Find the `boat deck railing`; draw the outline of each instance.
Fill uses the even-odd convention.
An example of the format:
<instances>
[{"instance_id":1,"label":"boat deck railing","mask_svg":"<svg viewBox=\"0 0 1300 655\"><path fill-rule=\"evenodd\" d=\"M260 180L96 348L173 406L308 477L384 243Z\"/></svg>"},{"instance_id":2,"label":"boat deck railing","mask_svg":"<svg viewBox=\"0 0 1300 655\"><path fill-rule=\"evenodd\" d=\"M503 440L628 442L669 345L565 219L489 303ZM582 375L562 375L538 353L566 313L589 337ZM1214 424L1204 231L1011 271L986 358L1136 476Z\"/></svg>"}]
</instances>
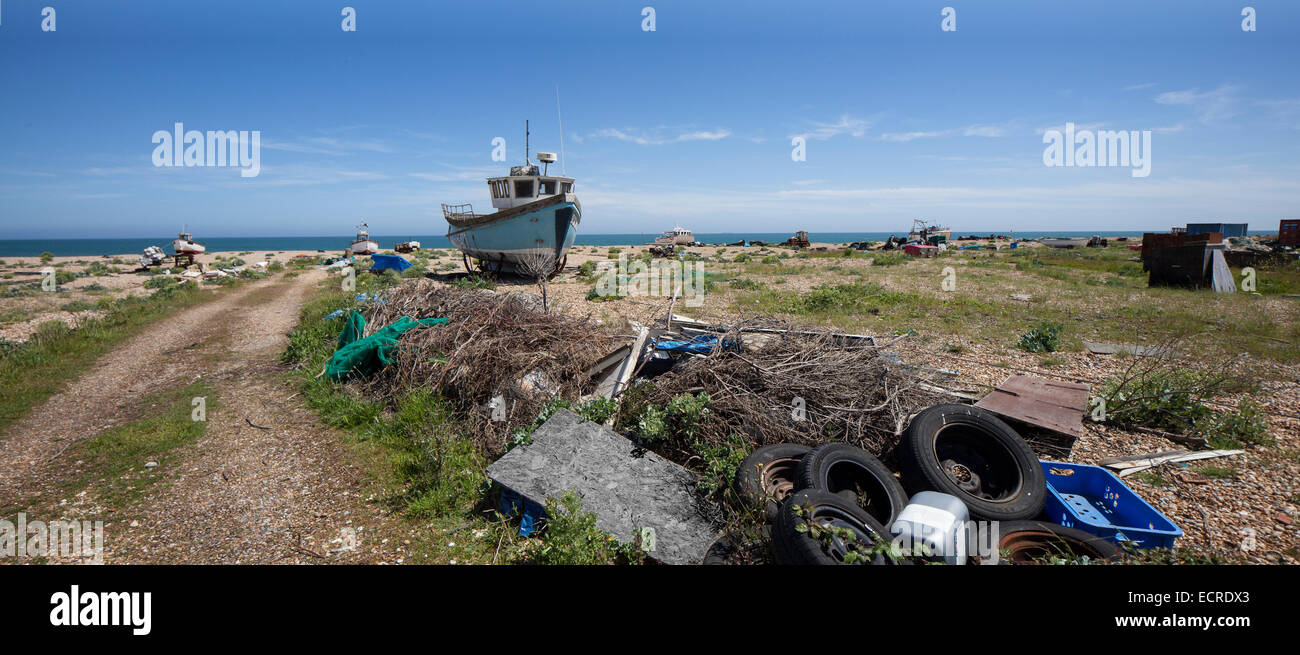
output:
<instances>
[{"instance_id":1,"label":"boat deck railing","mask_svg":"<svg viewBox=\"0 0 1300 655\"><path fill-rule=\"evenodd\" d=\"M458 222L477 219L479 215L475 214L471 203L457 204L452 204L442 203L443 214L446 219Z\"/></svg>"}]
</instances>

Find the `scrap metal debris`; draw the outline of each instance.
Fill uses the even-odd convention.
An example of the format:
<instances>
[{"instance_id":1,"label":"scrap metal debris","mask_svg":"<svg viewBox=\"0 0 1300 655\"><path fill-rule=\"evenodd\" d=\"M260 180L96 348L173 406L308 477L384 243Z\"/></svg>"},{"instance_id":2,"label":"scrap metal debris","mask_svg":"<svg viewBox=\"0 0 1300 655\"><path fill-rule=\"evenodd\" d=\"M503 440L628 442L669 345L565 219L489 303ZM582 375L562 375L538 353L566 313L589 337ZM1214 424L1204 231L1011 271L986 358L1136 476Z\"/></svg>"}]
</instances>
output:
<instances>
[{"instance_id":1,"label":"scrap metal debris","mask_svg":"<svg viewBox=\"0 0 1300 655\"><path fill-rule=\"evenodd\" d=\"M1082 419L1088 400L1089 385L1070 382L1049 380L1031 376L1017 374L1010 377L974 405L1005 417L1021 421L1032 425L1077 438L1082 438Z\"/></svg>"}]
</instances>

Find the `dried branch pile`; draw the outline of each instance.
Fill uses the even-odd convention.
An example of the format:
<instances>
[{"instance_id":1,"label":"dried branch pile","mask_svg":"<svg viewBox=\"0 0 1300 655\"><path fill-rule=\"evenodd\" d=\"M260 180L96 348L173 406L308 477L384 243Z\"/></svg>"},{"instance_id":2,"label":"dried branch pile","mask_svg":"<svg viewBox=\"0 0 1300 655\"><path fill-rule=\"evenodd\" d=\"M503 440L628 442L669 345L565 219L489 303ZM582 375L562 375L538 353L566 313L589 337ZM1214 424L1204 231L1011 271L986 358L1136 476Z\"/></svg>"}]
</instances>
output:
<instances>
[{"instance_id":1,"label":"dried branch pile","mask_svg":"<svg viewBox=\"0 0 1300 655\"><path fill-rule=\"evenodd\" d=\"M394 289L383 297L387 303L367 308L367 330L375 330L401 317L450 317L449 324L407 332L400 340L401 349L394 364L368 382L369 392L382 398L412 387L426 386L455 401L466 414L475 431L476 442L486 454L500 454L511 429L532 423L545 400L558 396L573 401L592 388L586 371L627 339L587 319L545 312L536 295L514 292L500 295L483 289L454 289L423 279ZM496 417L485 406L499 396L505 403Z\"/></svg>"},{"instance_id":2,"label":"dried branch pile","mask_svg":"<svg viewBox=\"0 0 1300 655\"><path fill-rule=\"evenodd\" d=\"M912 412L945 399L923 386L925 382L914 369L905 367L880 347L866 345L846 346L828 332L809 334L745 334L745 347L741 353L722 351L681 363L670 372L654 380L654 387L637 400L661 405L676 394L707 392L710 398L709 411L700 422L696 435L707 443L722 444L734 433L743 436L754 446L786 442L814 445L833 440L850 443L878 455L888 452L897 441L896 435ZM726 338L736 338L742 333L733 331Z\"/></svg>"}]
</instances>

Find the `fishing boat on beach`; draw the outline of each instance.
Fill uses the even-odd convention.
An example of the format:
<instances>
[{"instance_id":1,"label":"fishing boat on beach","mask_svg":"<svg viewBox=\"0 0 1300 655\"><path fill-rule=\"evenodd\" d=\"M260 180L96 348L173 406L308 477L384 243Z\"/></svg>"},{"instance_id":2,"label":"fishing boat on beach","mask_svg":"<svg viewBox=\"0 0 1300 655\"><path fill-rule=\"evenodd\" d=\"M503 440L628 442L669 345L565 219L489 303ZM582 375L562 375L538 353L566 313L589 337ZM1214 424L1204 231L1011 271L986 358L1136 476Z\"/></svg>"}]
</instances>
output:
<instances>
[{"instance_id":1,"label":"fishing boat on beach","mask_svg":"<svg viewBox=\"0 0 1300 655\"><path fill-rule=\"evenodd\" d=\"M934 223L928 223L921 219L914 219L912 228L908 236L908 241L913 241L925 243L930 243L931 241L947 243L952 240L950 228L941 226Z\"/></svg>"},{"instance_id":2,"label":"fishing boat on beach","mask_svg":"<svg viewBox=\"0 0 1300 655\"><path fill-rule=\"evenodd\" d=\"M172 243L174 254L182 256L191 256L203 254L206 249L205 245L194 240L192 234L187 232L180 232L177 237Z\"/></svg>"},{"instance_id":3,"label":"fishing boat on beach","mask_svg":"<svg viewBox=\"0 0 1300 655\"><path fill-rule=\"evenodd\" d=\"M574 192L575 178L548 175L548 165L557 161L553 153L538 152L538 157L543 166L541 170L529 160L527 128L524 165L510 167L510 175L487 178L493 206L497 211L483 214L475 213L471 204L442 204L444 218L449 224L447 236L453 246L462 252L466 269L471 272L494 274L505 272L538 273L535 269L543 263L557 272L563 269L568 251L573 243L581 216L581 206Z\"/></svg>"},{"instance_id":4,"label":"fishing boat on beach","mask_svg":"<svg viewBox=\"0 0 1300 655\"><path fill-rule=\"evenodd\" d=\"M377 242L371 240L368 231L368 225L363 222L359 227L353 242L349 245L350 252L355 255L369 255L379 252L380 248Z\"/></svg>"},{"instance_id":5,"label":"fishing boat on beach","mask_svg":"<svg viewBox=\"0 0 1300 655\"><path fill-rule=\"evenodd\" d=\"M670 244L675 246L678 245L691 245L696 242L691 230L678 226L666 231L659 236L654 238L654 243L660 245Z\"/></svg>"}]
</instances>

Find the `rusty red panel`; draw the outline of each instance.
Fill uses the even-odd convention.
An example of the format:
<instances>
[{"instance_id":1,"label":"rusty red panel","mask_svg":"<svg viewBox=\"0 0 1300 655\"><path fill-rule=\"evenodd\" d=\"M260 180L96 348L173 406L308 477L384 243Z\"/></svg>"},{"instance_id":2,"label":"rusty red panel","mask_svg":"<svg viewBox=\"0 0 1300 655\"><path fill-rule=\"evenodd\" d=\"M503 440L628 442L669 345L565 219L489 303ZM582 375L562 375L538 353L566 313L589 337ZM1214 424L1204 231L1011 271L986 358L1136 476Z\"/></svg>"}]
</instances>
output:
<instances>
[{"instance_id":1,"label":"rusty red panel","mask_svg":"<svg viewBox=\"0 0 1300 655\"><path fill-rule=\"evenodd\" d=\"M1082 419L1087 406L1089 386L1085 384L1053 380L1018 374L1010 377L992 392L977 402L976 406L1002 416L1078 438L1082 436Z\"/></svg>"}]
</instances>

